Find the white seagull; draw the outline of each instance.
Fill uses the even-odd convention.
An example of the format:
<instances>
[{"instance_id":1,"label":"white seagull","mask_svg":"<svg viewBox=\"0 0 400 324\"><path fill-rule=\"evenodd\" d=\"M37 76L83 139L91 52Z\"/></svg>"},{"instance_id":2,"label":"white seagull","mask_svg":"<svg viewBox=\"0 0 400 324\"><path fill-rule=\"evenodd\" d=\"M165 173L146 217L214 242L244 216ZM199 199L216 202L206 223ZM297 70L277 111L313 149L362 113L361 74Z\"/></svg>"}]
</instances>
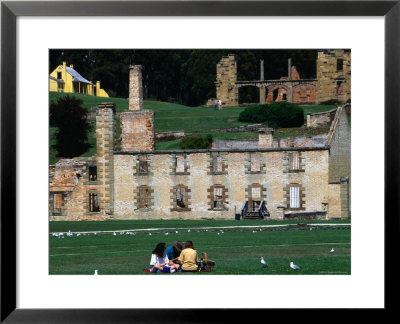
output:
<instances>
[{"instance_id":1,"label":"white seagull","mask_svg":"<svg viewBox=\"0 0 400 324\"><path fill-rule=\"evenodd\" d=\"M266 261L265 261L263 257L261 257L261 263L263 266L264 267L268 267L268 265Z\"/></svg>"},{"instance_id":2,"label":"white seagull","mask_svg":"<svg viewBox=\"0 0 400 324\"><path fill-rule=\"evenodd\" d=\"M94 273L94 275L98 275L98 270L95 270Z\"/></svg>"},{"instance_id":3,"label":"white seagull","mask_svg":"<svg viewBox=\"0 0 400 324\"><path fill-rule=\"evenodd\" d=\"M297 270L301 268L297 265L296 265L292 262L290 262L290 267L295 270Z\"/></svg>"},{"instance_id":4,"label":"white seagull","mask_svg":"<svg viewBox=\"0 0 400 324\"><path fill-rule=\"evenodd\" d=\"M334 249L333 247L330 251L330 254L333 254L334 253Z\"/></svg>"}]
</instances>

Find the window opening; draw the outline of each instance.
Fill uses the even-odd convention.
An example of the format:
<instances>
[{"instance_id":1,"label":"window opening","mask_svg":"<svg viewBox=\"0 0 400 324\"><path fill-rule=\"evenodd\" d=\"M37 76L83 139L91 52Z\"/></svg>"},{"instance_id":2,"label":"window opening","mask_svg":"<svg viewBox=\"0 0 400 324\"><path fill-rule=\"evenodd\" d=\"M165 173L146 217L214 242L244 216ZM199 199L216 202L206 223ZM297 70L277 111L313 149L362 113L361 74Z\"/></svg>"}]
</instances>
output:
<instances>
[{"instance_id":1,"label":"window opening","mask_svg":"<svg viewBox=\"0 0 400 324\"><path fill-rule=\"evenodd\" d=\"M98 195L93 193L90 193L89 196L89 208L90 212L99 212L100 210L98 203Z\"/></svg>"}]
</instances>

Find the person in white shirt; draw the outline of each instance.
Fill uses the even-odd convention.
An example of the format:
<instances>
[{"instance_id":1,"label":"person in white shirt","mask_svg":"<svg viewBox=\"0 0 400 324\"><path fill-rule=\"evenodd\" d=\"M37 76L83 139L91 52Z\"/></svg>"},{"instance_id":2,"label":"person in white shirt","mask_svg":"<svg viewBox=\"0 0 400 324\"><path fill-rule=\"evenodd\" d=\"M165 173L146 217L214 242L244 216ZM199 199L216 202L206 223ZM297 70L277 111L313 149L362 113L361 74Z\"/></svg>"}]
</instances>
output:
<instances>
[{"instance_id":1,"label":"person in white shirt","mask_svg":"<svg viewBox=\"0 0 400 324\"><path fill-rule=\"evenodd\" d=\"M150 267L150 272L157 272L155 271L159 270L162 272L168 272L168 270L172 273L179 269L179 264L170 264L169 266L169 261L168 257L165 252L166 247L166 243L158 243L154 250L152 252L150 263L151 269Z\"/></svg>"}]
</instances>

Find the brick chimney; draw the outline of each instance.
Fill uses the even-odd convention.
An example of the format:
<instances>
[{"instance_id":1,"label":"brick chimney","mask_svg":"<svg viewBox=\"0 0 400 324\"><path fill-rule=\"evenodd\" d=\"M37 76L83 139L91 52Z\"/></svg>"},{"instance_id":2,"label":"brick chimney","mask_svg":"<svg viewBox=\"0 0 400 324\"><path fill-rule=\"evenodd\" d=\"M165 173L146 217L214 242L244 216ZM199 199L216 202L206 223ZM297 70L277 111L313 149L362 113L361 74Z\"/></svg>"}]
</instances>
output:
<instances>
[{"instance_id":1,"label":"brick chimney","mask_svg":"<svg viewBox=\"0 0 400 324\"><path fill-rule=\"evenodd\" d=\"M263 129L259 129L259 138L258 147L261 148L269 148L273 147L273 133L275 131L271 128L261 128Z\"/></svg>"}]
</instances>

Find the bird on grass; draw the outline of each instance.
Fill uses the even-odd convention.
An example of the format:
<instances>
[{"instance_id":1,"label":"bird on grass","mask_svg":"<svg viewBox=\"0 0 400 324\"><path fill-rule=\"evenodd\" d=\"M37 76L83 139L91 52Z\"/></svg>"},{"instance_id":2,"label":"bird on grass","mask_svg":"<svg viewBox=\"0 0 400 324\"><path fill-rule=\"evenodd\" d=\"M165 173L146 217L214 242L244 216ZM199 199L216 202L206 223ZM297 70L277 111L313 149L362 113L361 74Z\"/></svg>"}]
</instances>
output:
<instances>
[{"instance_id":1,"label":"bird on grass","mask_svg":"<svg viewBox=\"0 0 400 324\"><path fill-rule=\"evenodd\" d=\"M334 249L333 247L330 251L330 254L333 254L334 253Z\"/></svg>"},{"instance_id":2,"label":"bird on grass","mask_svg":"<svg viewBox=\"0 0 400 324\"><path fill-rule=\"evenodd\" d=\"M98 270L95 270L94 273L94 275L98 275Z\"/></svg>"},{"instance_id":3,"label":"bird on grass","mask_svg":"<svg viewBox=\"0 0 400 324\"><path fill-rule=\"evenodd\" d=\"M268 265L266 261L265 261L263 257L261 257L261 263L263 266L264 267L268 267Z\"/></svg>"},{"instance_id":4,"label":"bird on grass","mask_svg":"<svg viewBox=\"0 0 400 324\"><path fill-rule=\"evenodd\" d=\"M299 270L301 268L297 265L296 265L292 262L290 262L290 267L295 270Z\"/></svg>"}]
</instances>

